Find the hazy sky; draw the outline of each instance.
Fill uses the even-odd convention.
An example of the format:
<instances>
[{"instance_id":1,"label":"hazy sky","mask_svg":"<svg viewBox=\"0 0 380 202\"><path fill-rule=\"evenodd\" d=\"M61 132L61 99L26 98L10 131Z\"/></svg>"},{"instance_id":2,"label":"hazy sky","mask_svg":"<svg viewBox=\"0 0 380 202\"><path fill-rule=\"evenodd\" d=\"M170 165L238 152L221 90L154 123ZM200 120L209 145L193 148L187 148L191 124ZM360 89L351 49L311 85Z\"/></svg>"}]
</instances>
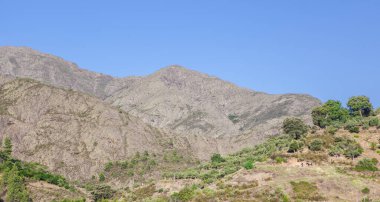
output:
<instances>
[{"instance_id":1,"label":"hazy sky","mask_svg":"<svg viewBox=\"0 0 380 202\"><path fill-rule=\"evenodd\" d=\"M0 0L0 45L27 46L62 57L73 62L84 68L120 77L132 75L145 75L171 64L179 64L186 67L213 75L251 89L273 93L308 93L323 100L338 99L344 102L352 95L369 95L376 106L380 106L380 0L329 0L307 1L279 0L275 1L235 0L137 0L133 1L123 0L116 1L76 0L53 1L27 0Z\"/></svg>"}]
</instances>

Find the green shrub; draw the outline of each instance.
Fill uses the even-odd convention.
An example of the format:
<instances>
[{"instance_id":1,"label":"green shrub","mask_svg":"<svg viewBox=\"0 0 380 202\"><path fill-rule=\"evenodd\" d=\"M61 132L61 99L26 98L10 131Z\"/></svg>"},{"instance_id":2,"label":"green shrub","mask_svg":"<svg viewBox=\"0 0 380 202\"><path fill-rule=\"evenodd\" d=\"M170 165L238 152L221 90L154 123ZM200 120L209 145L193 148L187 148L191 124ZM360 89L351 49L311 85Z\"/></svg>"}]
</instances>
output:
<instances>
[{"instance_id":1,"label":"green shrub","mask_svg":"<svg viewBox=\"0 0 380 202\"><path fill-rule=\"evenodd\" d=\"M361 155L363 151L363 148L356 142L355 141L345 137L336 137L333 144L330 148L329 151L329 155L333 156L336 155L344 155L345 157L353 159Z\"/></svg>"},{"instance_id":2,"label":"green shrub","mask_svg":"<svg viewBox=\"0 0 380 202\"><path fill-rule=\"evenodd\" d=\"M326 132L332 135L336 135L335 134L338 130L338 128L334 126L329 126L326 128Z\"/></svg>"},{"instance_id":3,"label":"green shrub","mask_svg":"<svg viewBox=\"0 0 380 202\"><path fill-rule=\"evenodd\" d=\"M311 141L309 145L309 149L312 151L318 151L322 150L322 147L324 143L321 139L315 139Z\"/></svg>"},{"instance_id":4,"label":"green shrub","mask_svg":"<svg viewBox=\"0 0 380 202\"><path fill-rule=\"evenodd\" d=\"M95 201L99 201L104 199L108 199L112 198L115 192L116 191L112 190L110 186L106 185L95 185L90 191L90 192L93 197L93 198Z\"/></svg>"},{"instance_id":5,"label":"green shrub","mask_svg":"<svg viewBox=\"0 0 380 202\"><path fill-rule=\"evenodd\" d=\"M375 110L375 115L380 115L380 107Z\"/></svg>"},{"instance_id":6,"label":"green shrub","mask_svg":"<svg viewBox=\"0 0 380 202\"><path fill-rule=\"evenodd\" d=\"M238 116L235 114L231 114L229 115L228 116L229 120L233 123L235 124L239 122L240 121Z\"/></svg>"},{"instance_id":7,"label":"green shrub","mask_svg":"<svg viewBox=\"0 0 380 202\"><path fill-rule=\"evenodd\" d=\"M253 169L254 167L253 161L252 160L248 160L244 163L243 167L247 170Z\"/></svg>"},{"instance_id":8,"label":"green shrub","mask_svg":"<svg viewBox=\"0 0 380 202\"><path fill-rule=\"evenodd\" d=\"M360 201L363 202L373 202L373 200L367 197L365 197Z\"/></svg>"},{"instance_id":9,"label":"green shrub","mask_svg":"<svg viewBox=\"0 0 380 202\"><path fill-rule=\"evenodd\" d=\"M225 161L225 159L219 154L213 154L211 158L211 161L214 163L220 163Z\"/></svg>"},{"instance_id":10,"label":"green shrub","mask_svg":"<svg viewBox=\"0 0 380 202\"><path fill-rule=\"evenodd\" d=\"M376 127L380 125L380 121L377 117L373 117L371 118L370 118L369 122L369 126L374 127Z\"/></svg>"},{"instance_id":11,"label":"green shrub","mask_svg":"<svg viewBox=\"0 0 380 202\"><path fill-rule=\"evenodd\" d=\"M298 141L294 140L290 143L289 147L288 152L293 153L298 151L301 147L301 143Z\"/></svg>"},{"instance_id":12,"label":"green shrub","mask_svg":"<svg viewBox=\"0 0 380 202\"><path fill-rule=\"evenodd\" d=\"M362 147L357 143L356 142L354 143L348 144L346 148L345 149L343 154L348 158L351 158L352 159L357 157L361 155L363 151Z\"/></svg>"},{"instance_id":13,"label":"green shrub","mask_svg":"<svg viewBox=\"0 0 380 202\"><path fill-rule=\"evenodd\" d=\"M113 163L112 162L108 162L105 166L104 170L107 172L111 170L113 166Z\"/></svg>"},{"instance_id":14,"label":"green shrub","mask_svg":"<svg viewBox=\"0 0 380 202\"><path fill-rule=\"evenodd\" d=\"M275 162L281 164L279 163L283 163L287 162L287 159L283 157L278 156L275 158Z\"/></svg>"},{"instance_id":15,"label":"green shrub","mask_svg":"<svg viewBox=\"0 0 380 202\"><path fill-rule=\"evenodd\" d=\"M284 133L289 135L294 139L299 139L303 137L308 131L308 127L301 119L297 118L288 118L284 120L282 128L284 132Z\"/></svg>"},{"instance_id":16,"label":"green shrub","mask_svg":"<svg viewBox=\"0 0 380 202\"><path fill-rule=\"evenodd\" d=\"M345 125L344 129L347 130L351 133L359 133L360 131L359 125L360 126L357 122L353 121L350 121Z\"/></svg>"},{"instance_id":17,"label":"green shrub","mask_svg":"<svg viewBox=\"0 0 380 202\"><path fill-rule=\"evenodd\" d=\"M184 188L177 193L174 193L171 197L173 201L189 201L194 197L195 191L195 187L190 187L188 186Z\"/></svg>"},{"instance_id":18,"label":"green shrub","mask_svg":"<svg viewBox=\"0 0 380 202\"><path fill-rule=\"evenodd\" d=\"M377 144L374 142L370 142L370 149L374 151L376 150Z\"/></svg>"},{"instance_id":19,"label":"green shrub","mask_svg":"<svg viewBox=\"0 0 380 202\"><path fill-rule=\"evenodd\" d=\"M150 185L139 188L138 189L134 191L134 195L136 200L139 201L145 198L153 196L153 195L156 191L156 188L154 184L150 184Z\"/></svg>"},{"instance_id":20,"label":"green shrub","mask_svg":"<svg viewBox=\"0 0 380 202\"><path fill-rule=\"evenodd\" d=\"M370 189L366 187L360 191L364 194L369 194L370 193Z\"/></svg>"},{"instance_id":21,"label":"green shrub","mask_svg":"<svg viewBox=\"0 0 380 202\"><path fill-rule=\"evenodd\" d=\"M356 166L355 165L355 170L358 171L378 171L377 165L378 163L377 159L373 158L374 159L363 158L365 159L360 160Z\"/></svg>"},{"instance_id":22,"label":"green shrub","mask_svg":"<svg viewBox=\"0 0 380 202\"><path fill-rule=\"evenodd\" d=\"M100 173L99 176L99 181L101 182L105 181L105 177L104 173Z\"/></svg>"}]
</instances>

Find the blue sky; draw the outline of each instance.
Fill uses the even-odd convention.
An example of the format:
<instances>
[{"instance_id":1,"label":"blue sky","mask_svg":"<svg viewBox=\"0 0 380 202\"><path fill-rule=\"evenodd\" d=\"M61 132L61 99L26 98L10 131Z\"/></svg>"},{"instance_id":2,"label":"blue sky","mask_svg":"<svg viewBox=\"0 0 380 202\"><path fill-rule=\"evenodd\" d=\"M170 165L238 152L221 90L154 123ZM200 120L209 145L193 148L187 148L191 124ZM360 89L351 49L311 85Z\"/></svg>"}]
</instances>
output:
<instances>
[{"instance_id":1,"label":"blue sky","mask_svg":"<svg viewBox=\"0 0 380 202\"><path fill-rule=\"evenodd\" d=\"M251 89L272 93L308 93L323 100L338 99L344 102L352 95L368 95L376 106L380 106L380 0L321 0L317 1L291 0L264 1L246 0L149 0L130 1L70 0L61 1L41 0L26 1L16 0L0 0L0 45L28 46L38 50L60 56L75 63L84 68L120 77L135 75L147 75L167 65L176 64L213 75Z\"/></svg>"}]
</instances>

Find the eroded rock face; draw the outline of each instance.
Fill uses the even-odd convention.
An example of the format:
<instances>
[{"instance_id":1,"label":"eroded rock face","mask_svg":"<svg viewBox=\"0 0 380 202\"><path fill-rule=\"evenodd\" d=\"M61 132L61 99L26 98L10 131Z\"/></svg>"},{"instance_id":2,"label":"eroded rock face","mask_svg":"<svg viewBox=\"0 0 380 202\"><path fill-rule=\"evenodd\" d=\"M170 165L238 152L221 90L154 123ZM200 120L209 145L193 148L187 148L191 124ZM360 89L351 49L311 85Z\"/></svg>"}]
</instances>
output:
<instances>
[{"instance_id":1,"label":"eroded rock face","mask_svg":"<svg viewBox=\"0 0 380 202\"><path fill-rule=\"evenodd\" d=\"M171 137L163 132L148 125L119 109L112 107L93 97L77 92L51 87L32 80L24 79L17 79L0 86L0 104L3 108L0 118L0 136L8 135L13 140L14 148L14 155L22 160L37 162L47 166L52 170L65 175L71 179L89 178L99 172L107 162L124 159L138 152L150 151L156 153L161 153L165 148L165 144ZM180 146L179 150L185 150L190 148Z\"/></svg>"}]
</instances>

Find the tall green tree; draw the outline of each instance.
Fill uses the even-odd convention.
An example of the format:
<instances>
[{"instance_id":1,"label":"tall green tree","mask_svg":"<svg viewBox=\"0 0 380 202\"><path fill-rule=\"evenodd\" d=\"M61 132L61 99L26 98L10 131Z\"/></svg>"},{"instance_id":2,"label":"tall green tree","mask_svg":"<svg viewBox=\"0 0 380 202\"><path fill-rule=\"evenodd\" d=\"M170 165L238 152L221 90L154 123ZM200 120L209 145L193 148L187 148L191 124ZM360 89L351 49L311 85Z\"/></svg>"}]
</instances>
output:
<instances>
[{"instance_id":1,"label":"tall green tree","mask_svg":"<svg viewBox=\"0 0 380 202\"><path fill-rule=\"evenodd\" d=\"M371 113L373 110L373 106L371 103L369 98L365 96L353 96L355 97L351 97L348 102L347 105L352 115L359 116L363 116L367 117L372 114Z\"/></svg>"},{"instance_id":2,"label":"tall green tree","mask_svg":"<svg viewBox=\"0 0 380 202\"><path fill-rule=\"evenodd\" d=\"M299 139L303 137L308 131L308 127L301 119L297 118L288 118L284 120L282 128L284 132L284 133L289 135L294 139Z\"/></svg>"},{"instance_id":3,"label":"tall green tree","mask_svg":"<svg viewBox=\"0 0 380 202\"><path fill-rule=\"evenodd\" d=\"M17 166L14 165L11 170L10 169L6 175L6 179L3 179L7 188L6 199L6 201L23 202L28 202L29 200L29 195L25 187L24 183L24 179L20 174L18 170Z\"/></svg>"},{"instance_id":4,"label":"tall green tree","mask_svg":"<svg viewBox=\"0 0 380 202\"><path fill-rule=\"evenodd\" d=\"M312 116L314 125L316 125L322 128L324 128L327 126L331 125L336 122L341 123L343 123L347 121L349 117L349 112L347 109L343 108L341 103L342 102L333 100L329 100L321 106L319 107L314 108L312 112Z\"/></svg>"}]
</instances>

